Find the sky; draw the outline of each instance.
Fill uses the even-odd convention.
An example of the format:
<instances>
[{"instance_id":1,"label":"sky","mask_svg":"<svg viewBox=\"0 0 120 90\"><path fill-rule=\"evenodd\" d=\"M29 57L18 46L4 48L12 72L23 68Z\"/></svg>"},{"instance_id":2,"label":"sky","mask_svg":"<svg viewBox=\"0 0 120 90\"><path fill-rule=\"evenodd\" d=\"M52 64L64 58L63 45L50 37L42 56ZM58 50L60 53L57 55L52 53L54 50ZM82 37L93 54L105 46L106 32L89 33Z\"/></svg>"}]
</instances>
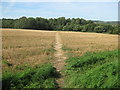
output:
<instances>
[{"instance_id":1,"label":"sky","mask_svg":"<svg viewBox=\"0 0 120 90\"><path fill-rule=\"evenodd\" d=\"M89 20L93 20L110 21L117 21L118 19L118 2L14 2L10 1L12 2L2 2L0 6L1 7L2 5L2 17L0 15L0 18L17 18L24 16L29 17L35 17L52 18L64 17L69 18L83 18Z\"/></svg>"}]
</instances>

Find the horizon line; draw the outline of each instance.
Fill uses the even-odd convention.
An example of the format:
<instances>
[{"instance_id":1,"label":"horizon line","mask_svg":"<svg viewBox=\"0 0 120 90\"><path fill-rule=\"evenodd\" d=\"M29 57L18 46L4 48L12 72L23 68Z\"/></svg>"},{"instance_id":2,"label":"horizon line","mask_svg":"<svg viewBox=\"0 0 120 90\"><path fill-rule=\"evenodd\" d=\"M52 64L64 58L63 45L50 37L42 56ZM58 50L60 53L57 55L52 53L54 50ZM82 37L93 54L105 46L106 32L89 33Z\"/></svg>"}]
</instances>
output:
<instances>
[{"instance_id":1,"label":"horizon line","mask_svg":"<svg viewBox=\"0 0 120 90\"><path fill-rule=\"evenodd\" d=\"M35 18L40 17L41 18L48 19L52 19L50 18L55 19L62 17L63 17L65 16L55 17L44 17L38 16L34 17L30 16L21 16L19 17L14 17L16 18L10 17L4 17L0 18L1 19L5 18L6 19L18 19L22 17L31 18L29 17ZM78 19L76 18L82 19L94 21L101 21L105 22L116 21L120 21L120 20L105 20L93 19L87 19L80 17L65 17L65 19L70 19L68 18L72 19L73 18Z\"/></svg>"}]
</instances>

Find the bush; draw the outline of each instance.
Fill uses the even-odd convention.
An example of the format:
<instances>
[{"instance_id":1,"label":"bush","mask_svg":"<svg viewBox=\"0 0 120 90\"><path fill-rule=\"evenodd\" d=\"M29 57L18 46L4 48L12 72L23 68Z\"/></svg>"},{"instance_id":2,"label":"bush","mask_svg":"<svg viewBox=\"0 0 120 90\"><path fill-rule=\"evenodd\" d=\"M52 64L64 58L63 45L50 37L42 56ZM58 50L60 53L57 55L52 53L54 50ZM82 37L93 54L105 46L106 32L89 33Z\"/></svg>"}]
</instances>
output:
<instances>
[{"instance_id":1,"label":"bush","mask_svg":"<svg viewBox=\"0 0 120 90\"><path fill-rule=\"evenodd\" d=\"M66 86L64 87L74 88L72 87L77 88L115 88L119 87L118 80L118 73L120 70L118 70L118 61L117 63L118 57L118 50L113 50L115 51L110 51L95 53L89 54L91 53L87 53L80 57L69 58L66 62L68 63L66 67L65 73L67 77L65 80L66 84Z\"/></svg>"},{"instance_id":2,"label":"bush","mask_svg":"<svg viewBox=\"0 0 120 90\"><path fill-rule=\"evenodd\" d=\"M37 67L32 69L32 68L26 70L22 72L13 73L11 72L7 72L3 73L3 78L2 76L3 84L2 82L3 88L3 89L16 88L46 88L44 87L54 88L56 87L55 78L54 80L55 72L55 68L51 66L53 65L49 64L43 64L45 65L37 66Z\"/></svg>"}]
</instances>

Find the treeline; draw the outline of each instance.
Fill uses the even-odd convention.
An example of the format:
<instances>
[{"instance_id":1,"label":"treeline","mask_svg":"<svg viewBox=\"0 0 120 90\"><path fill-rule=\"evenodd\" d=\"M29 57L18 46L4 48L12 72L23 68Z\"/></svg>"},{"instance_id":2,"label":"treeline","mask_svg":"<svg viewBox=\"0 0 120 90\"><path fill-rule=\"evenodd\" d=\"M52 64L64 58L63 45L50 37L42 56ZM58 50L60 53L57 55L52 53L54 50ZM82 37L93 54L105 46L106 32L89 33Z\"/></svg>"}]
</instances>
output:
<instances>
[{"instance_id":1,"label":"treeline","mask_svg":"<svg viewBox=\"0 0 120 90\"><path fill-rule=\"evenodd\" d=\"M71 18L66 19L65 17L53 18L47 19L39 17L35 18L29 17L30 18L24 17L22 17L18 19L7 19L3 18L2 21L2 28L8 28L23 29L30 29L45 30L53 30L68 31L74 31L89 32L105 33L116 34L118 34L118 28L120 28L118 25L101 24L97 24L90 20L87 20L78 18L74 18L70 19Z\"/></svg>"}]
</instances>

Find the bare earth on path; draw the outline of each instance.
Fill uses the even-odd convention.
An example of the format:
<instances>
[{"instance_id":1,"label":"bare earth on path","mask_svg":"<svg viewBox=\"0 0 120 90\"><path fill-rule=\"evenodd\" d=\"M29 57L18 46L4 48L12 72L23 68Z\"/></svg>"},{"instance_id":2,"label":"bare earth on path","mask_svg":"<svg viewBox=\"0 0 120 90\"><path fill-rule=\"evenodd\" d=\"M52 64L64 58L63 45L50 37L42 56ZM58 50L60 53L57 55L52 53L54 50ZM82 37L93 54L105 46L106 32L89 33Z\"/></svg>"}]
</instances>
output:
<instances>
[{"instance_id":1,"label":"bare earth on path","mask_svg":"<svg viewBox=\"0 0 120 90\"><path fill-rule=\"evenodd\" d=\"M56 41L55 46L56 54L55 52L56 61L54 62L54 66L59 74L60 74L60 77L56 79L56 83L57 82L59 87L62 87L64 85L64 81L63 76L64 76L61 71L64 67L65 66L65 62L66 56L65 56L63 51L62 48L61 38L60 37L59 32L57 32L56 35Z\"/></svg>"}]
</instances>

